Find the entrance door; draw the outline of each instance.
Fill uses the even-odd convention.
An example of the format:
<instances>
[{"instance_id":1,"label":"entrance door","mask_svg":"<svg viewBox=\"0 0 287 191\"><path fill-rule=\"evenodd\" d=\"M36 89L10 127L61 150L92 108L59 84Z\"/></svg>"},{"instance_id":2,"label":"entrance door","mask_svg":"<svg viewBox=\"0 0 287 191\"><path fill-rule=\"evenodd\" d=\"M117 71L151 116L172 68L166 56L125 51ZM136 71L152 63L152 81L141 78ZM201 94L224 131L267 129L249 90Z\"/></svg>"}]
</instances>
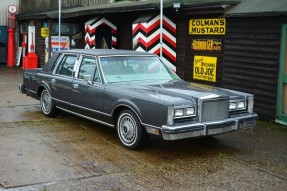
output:
<instances>
[{"instance_id":1,"label":"entrance door","mask_svg":"<svg viewBox=\"0 0 287 191\"><path fill-rule=\"evenodd\" d=\"M96 48L103 49L111 49L112 47L112 29L108 26L106 25L102 25L98 27L96 31Z\"/></svg>"},{"instance_id":2,"label":"entrance door","mask_svg":"<svg viewBox=\"0 0 287 191\"><path fill-rule=\"evenodd\" d=\"M281 124L287 125L287 25L283 25L282 28L281 41L280 54L280 58L279 77L277 93L277 98L276 117L277 117L276 122L283 123Z\"/></svg>"}]
</instances>

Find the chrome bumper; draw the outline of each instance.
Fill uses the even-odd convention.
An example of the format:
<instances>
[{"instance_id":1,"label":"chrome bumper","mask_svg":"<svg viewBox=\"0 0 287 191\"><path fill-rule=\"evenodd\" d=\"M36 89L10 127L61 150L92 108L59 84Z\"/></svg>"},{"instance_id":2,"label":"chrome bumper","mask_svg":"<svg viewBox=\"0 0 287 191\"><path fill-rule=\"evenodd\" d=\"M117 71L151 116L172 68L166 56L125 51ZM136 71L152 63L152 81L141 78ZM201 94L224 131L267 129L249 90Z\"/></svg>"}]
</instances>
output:
<instances>
[{"instance_id":1,"label":"chrome bumper","mask_svg":"<svg viewBox=\"0 0 287 191\"><path fill-rule=\"evenodd\" d=\"M234 117L223 120L218 121L214 121L203 123L197 123L181 125L166 126L162 126L162 136L164 140L175 140L193 137L198 137L202 136L215 135L232 131L245 128L250 128L255 126L258 115L256 114L248 114L250 115L246 115L238 117Z\"/></svg>"}]
</instances>

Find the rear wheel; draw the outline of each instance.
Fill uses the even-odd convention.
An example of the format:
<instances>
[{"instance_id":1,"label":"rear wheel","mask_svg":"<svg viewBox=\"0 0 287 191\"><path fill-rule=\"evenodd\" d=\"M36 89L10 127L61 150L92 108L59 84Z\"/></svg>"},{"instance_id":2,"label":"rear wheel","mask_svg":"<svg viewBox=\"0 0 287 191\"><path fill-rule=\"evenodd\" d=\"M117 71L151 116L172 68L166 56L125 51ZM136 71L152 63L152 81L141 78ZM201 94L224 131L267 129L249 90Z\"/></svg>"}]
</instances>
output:
<instances>
[{"instance_id":1,"label":"rear wheel","mask_svg":"<svg viewBox=\"0 0 287 191\"><path fill-rule=\"evenodd\" d=\"M119 115L117 119L117 134L119 139L124 146L130 149L136 149L140 148L145 145L147 141L147 137L146 133L141 125L137 116L130 110L126 110L128 109L122 111Z\"/></svg>"},{"instance_id":2,"label":"rear wheel","mask_svg":"<svg viewBox=\"0 0 287 191\"><path fill-rule=\"evenodd\" d=\"M57 115L58 114L58 110L55 105L54 101L52 99L50 92L46 89L44 89L41 94L40 101L41 109L44 115L51 117L53 117Z\"/></svg>"}]
</instances>

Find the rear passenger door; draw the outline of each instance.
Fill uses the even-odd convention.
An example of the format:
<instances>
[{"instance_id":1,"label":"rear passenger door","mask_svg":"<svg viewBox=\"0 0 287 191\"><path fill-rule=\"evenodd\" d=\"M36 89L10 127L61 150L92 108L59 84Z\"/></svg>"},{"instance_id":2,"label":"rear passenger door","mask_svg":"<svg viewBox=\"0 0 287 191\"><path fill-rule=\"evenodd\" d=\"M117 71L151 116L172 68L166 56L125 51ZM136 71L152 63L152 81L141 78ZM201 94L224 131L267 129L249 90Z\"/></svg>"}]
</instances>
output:
<instances>
[{"instance_id":1,"label":"rear passenger door","mask_svg":"<svg viewBox=\"0 0 287 191\"><path fill-rule=\"evenodd\" d=\"M76 76L73 81L73 98L72 102L78 107L78 112L83 115L95 119L102 121L103 114L102 111L102 103L104 88L104 84L103 84L99 73L99 69L96 57L92 56L84 55L81 56L77 71ZM90 76L92 80L88 81L84 81L84 77Z\"/></svg>"},{"instance_id":2,"label":"rear passenger door","mask_svg":"<svg viewBox=\"0 0 287 191\"><path fill-rule=\"evenodd\" d=\"M74 69L77 59L77 55L73 54L63 54L56 65L53 71L53 75L51 79L51 83L52 95L53 99L57 102L57 106L61 107L62 108L69 109L70 103L71 105L71 100L73 89L72 87L74 74L75 74Z\"/></svg>"}]
</instances>

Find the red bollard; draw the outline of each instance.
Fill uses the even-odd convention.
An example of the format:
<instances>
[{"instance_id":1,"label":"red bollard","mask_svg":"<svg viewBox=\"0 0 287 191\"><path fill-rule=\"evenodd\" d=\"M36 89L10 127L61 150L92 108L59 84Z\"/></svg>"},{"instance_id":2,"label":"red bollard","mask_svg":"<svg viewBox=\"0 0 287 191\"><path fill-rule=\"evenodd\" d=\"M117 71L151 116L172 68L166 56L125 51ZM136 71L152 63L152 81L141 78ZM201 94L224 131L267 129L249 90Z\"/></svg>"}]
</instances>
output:
<instances>
[{"instance_id":1,"label":"red bollard","mask_svg":"<svg viewBox=\"0 0 287 191\"><path fill-rule=\"evenodd\" d=\"M7 66L8 66L12 67L16 65L15 60L15 30L11 28L9 28L8 31L8 48L7 53L8 51L7 58Z\"/></svg>"}]
</instances>

